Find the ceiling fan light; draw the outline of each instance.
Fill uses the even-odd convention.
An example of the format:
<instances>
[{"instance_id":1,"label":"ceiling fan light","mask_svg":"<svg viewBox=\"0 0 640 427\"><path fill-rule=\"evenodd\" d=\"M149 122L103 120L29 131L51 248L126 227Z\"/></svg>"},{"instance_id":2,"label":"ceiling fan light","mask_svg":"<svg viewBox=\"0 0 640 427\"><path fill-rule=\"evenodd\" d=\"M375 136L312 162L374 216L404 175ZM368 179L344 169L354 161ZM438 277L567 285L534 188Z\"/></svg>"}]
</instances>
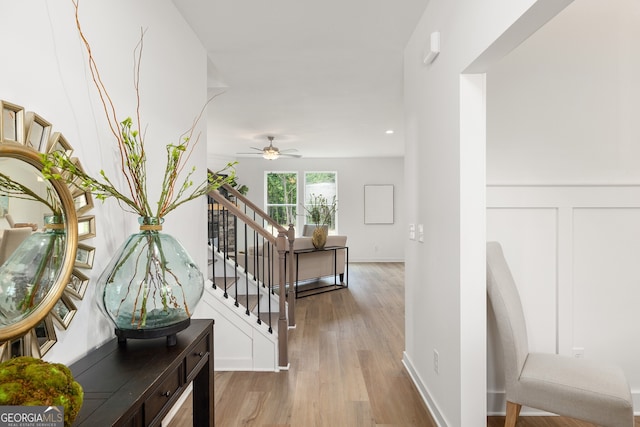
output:
<instances>
[{"instance_id":1,"label":"ceiling fan light","mask_svg":"<svg viewBox=\"0 0 640 427\"><path fill-rule=\"evenodd\" d=\"M263 153L263 158L269 160L274 160L278 158L279 156L279 152L275 150L264 150Z\"/></svg>"}]
</instances>

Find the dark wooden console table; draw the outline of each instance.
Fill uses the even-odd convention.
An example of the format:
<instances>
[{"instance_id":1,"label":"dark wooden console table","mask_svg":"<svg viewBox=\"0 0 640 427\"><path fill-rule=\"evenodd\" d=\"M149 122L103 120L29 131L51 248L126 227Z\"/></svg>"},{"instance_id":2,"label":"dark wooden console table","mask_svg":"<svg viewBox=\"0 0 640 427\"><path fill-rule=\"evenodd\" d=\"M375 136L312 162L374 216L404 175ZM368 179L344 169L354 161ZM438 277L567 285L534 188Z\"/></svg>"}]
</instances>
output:
<instances>
[{"instance_id":1,"label":"dark wooden console table","mask_svg":"<svg viewBox=\"0 0 640 427\"><path fill-rule=\"evenodd\" d=\"M295 297L298 298L314 295L325 292L332 291L348 287L349 252L348 246L326 246L321 249L312 248L296 250L294 251L296 266L295 291ZM333 268L334 284L322 284L318 280L318 284L303 290L298 290L299 282L298 276L299 262L299 256L305 254L313 253L320 251L332 251L334 264ZM345 270L346 278L344 275L337 272L337 254L339 250L344 250L346 255L345 262ZM340 283L338 283L338 276L340 276Z\"/></svg>"},{"instance_id":2,"label":"dark wooden console table","mask_svg":"<svg viewBox=\"0 0 640 427\"><path fill-rule=\"evenodd\" d=\"M165 338L131 340L119 345L116 338L94 350L70 366L71 372L84 389L84 403L74 425L95 427L114 426L160 426L163 419L185 390L189 383L193 382L193 426L214 426L213 357L213 319L192 319L189 328L177 333L176 345L168 346Z\"/></svg>"}]
</instances>

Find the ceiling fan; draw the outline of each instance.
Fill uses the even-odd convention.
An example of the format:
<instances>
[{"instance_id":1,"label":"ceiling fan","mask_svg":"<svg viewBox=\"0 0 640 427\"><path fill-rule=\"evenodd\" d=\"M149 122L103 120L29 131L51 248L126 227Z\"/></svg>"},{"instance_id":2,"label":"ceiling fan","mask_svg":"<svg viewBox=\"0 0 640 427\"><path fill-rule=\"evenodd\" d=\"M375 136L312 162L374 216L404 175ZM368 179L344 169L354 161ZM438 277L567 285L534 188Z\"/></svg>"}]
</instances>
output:
<instances>
[{"instance_id":1,"label":"ceiling fan","mask_svg":"<svg viewBox=\"0 0 640 427\"><path fill-rule=\"evenodd\" d=\"M290 153L298 150L294 149L280 150L273 145L274 136L267 136L269 141L269 145L262 148L250 147L251 149L256 150L256 152L244 153L237 153L240 154L257 154L262 155L263 159L272 160L278 159L280 156L284 156L298 158L303 157L298 154L294 154Z\"/></svg>"}]
</instances>

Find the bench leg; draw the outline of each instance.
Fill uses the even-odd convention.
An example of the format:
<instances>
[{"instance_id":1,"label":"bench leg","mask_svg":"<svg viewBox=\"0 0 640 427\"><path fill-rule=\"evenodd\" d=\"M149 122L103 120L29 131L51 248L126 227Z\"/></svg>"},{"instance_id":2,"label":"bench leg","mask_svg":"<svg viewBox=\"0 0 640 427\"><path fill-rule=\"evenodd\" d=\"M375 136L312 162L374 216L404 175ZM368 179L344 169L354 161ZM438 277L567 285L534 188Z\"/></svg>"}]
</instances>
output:
<instances>
[{"instance_id":1,"label":"bench leg","mask_svg":"<svg viewBox=\"0 0 640 427\"><path fill-rule=\"evenodd\" d=\"M515 427L522 405L507 401L505 423L505 427Z\"/></svg>"}]
</instances>

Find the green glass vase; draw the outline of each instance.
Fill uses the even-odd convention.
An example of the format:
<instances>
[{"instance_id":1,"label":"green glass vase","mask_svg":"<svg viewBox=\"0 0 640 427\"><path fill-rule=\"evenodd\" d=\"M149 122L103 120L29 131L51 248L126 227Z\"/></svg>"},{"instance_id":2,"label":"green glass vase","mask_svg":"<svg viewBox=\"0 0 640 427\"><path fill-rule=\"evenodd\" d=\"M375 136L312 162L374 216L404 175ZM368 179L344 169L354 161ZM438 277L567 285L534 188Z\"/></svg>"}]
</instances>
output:
<instances>
[{"instance_id":1,"label":"green glass vase","mask_svg":"<svg viewBox=\"0 0 640 427\"><path fill-rule=\"evenodd\" d=\"M203 274L182 245L173 236L161 232L163 219L151 217L139 217L140 231L130 236L116 253L98 279L98 302L101 309L114 324L116 334L120 342L125 342L129 338L139 339L166 336L169 345L175 344L175 334L189 325L191 316L196 305L202 296L204 288Z\"/></svg>"},{"instance_id":2,"label":"green glass vase","mask_svg":"<svg viewBox=\"0 0 640 427\"><path fill-rule=\"evenodd\" d=\"M48 215L44 217L45 231L34 232L24 239L0 267L0 326L10 325L24 319L36 309L56 283L63 266L66 243L66 234L63 215Z\"/></svg>"}]
</instances>

